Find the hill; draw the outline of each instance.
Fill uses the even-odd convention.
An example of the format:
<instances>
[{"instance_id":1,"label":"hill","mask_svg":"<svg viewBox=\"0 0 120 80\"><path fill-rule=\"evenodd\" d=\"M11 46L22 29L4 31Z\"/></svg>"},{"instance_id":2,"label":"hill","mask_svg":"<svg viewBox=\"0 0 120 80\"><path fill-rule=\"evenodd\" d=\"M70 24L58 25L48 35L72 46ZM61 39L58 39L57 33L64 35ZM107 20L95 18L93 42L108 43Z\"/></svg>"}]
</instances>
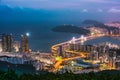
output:
<instances>
[{"instance_id":1,"label":"hill","mask_svg":"<svg viewBox=\"0 0 120 80\"><path fill-rule=\"evenodd\" d=\"M71 25L59 25L61 26L57 26L52 29L52 31L57 32L63 32L70 33L81 34L85 34L83 35L90 33L90 31L85 29L84 28Z\"/></svg>"},{"instance_id":2,"label":"hill","mask_svg":"<svg viewBox=\"0 0 120 80\"><path fill-rule=\"evenodd\" d=\"M118 29L114 27L110 27L106 25L104 25L104 23L93 20L86 20L81 23L83 24L89 24L88 28L89 27L95 26L94 27L104 28L108 30L113 30ZM91 25L92 25L92 26L91 26Z\"/></svg>"}]
</instances>

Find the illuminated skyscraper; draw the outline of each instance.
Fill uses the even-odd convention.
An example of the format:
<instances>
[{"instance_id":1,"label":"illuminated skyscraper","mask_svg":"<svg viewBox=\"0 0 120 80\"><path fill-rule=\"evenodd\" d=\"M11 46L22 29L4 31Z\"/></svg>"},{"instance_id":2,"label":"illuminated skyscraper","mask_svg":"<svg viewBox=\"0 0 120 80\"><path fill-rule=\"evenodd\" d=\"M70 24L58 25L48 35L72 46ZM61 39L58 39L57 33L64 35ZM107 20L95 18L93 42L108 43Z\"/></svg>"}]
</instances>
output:
<instances>
[{"instance_id":1,"label":"illuminated skyscraper","mask_svg":"<svg viewBox=\"0 0 120 80\"><path fill-rule=\"evenodd\" d=\"M5 52L7 51L7 39L5 34L2 34L2 51Z\"/></svg>"},{"instance_id":2,"label":"illuminated skyscraper","mask_svg":"<svg viewBox=\"0 0 120 80\"><path fill-rule=\"evenodd\" d=\"M19 52L20 46L20 42L18 41L14 41L13 43L13 47L15 52Z\"/></svg>"},{"instance_id":3,"label":"illuminated skyscraper","mask_svg":"<svg viewBox=\"0 0 120 80\"><path fill-rule=\"evenodd\" d=\"M28 52L29 50L29 49L28 36L27 35L23 35L21 36L22 38L22 49L21 47L22 51L23 52Z\"/></svg>"},{"instance_id":4,"label":"illuminated skyscraper","mask_svg":"<svg viewBox=\"0 0 120 80\"><path fill-rule=\"evenodd\" d=\"M2 52L2 39L0 39L0 52Z\"/></svg>"},{"instance_id":5,"label":"illuminated skyscraper","mask_svg":"<svg viewBox=\"0 0 120 80\"><path fill-rule=\"evenodd\" d=\"M5 52L11 52L12 50L12 43L13 41L11 33L10 35L8 35L2 34L2 51Z\"/></svg>"},{"instance_id":6,"label":"illuminated skyscraper","mask_svg":"<svg viewBox=\"0 0 120 80\"><path fill-rule=\"evenodd\" d=\"M11 34L6 36L7 40L7 52L12 52L12 46L13 48L12 43L13 41L12 36L12 35Z\"/></svg>"}]
</instances>

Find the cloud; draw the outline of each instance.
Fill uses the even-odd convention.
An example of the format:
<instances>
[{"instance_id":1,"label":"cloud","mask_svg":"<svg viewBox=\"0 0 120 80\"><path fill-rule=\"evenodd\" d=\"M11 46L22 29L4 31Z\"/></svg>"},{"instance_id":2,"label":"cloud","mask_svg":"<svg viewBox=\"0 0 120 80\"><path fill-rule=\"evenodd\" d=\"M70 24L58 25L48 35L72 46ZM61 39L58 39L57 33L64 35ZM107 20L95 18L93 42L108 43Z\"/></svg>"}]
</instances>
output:
<instances>
[{"instance_id":1,"label":"cloud","mask_svg":"<svg viewBox=\"0 0 120 80\"><path fill-rule=\"evenodd\" d=\"M85 0L85 1L89 2L102 3L109 3L116 4L120 4L120 2L116 0Z\"/></svg>"},{"instance_id":2,"label":"cloud","mask_svg":"<svg viewBox=\"0 0 120 80\"><path fill-rule=\"evenodd\" d=\"M112 8L108 10L108 12L115 13L120 13L120 9Z\"/></svg>"},{"instance_id":3,"label":"cloud","mask_svg":"<svg viewBox=\"0 0 120 80\"><path fill-rule=\"evenodd\" d=\"M83 9L82 12L88 12L88 10L87 9Z\"/></svg>"},{"instance_id":4,"label":"cloud","mask_svg":"<svg viewBox=\"0 0 120 80\"><path fill-rule=\"evenodd\" d=\"M119 0L1 0L1 4L8 4L14 7L21 7L26 8L27 6L27 8L42 9L76 9L80 10L81 9L86 8L90 10L94 8L94 10L97 10L98 13L98 10L97 9L100 8L105 9L107 8L108 10L108 6L110 8L113 6L119 6L120 3ZM82 11L85 12L87 12L87 10ZM102 12L100 9L99 12Z\"/></svg>"},{"instance_id":5,"label":"cloud","mask_svg":"<svg viewBox=\"0 0 120 80\"><path fill-rule=\"evenodd\" d=\"M86 0L86 1L90 2L94 2L103 3L107 1L104 0Z\"/></svg>"},{"instance_id":6,"label":"cloud","mask_svg":"<svg viewBox=\"0 0 120 80\"><path fill-rule=\"evenodd\" d=\"M98 9L98 12L103 12L103 10L102 9Z\"/></svg>"}]
</instances>

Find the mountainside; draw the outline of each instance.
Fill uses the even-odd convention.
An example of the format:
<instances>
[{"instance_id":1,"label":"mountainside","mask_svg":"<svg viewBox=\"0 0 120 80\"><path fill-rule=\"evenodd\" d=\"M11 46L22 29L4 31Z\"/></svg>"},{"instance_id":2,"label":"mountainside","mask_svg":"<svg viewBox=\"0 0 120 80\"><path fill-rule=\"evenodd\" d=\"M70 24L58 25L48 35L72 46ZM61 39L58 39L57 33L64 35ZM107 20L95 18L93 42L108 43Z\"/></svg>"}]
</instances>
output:
<instances>
[{"instance_id":1,"label":"mountainside","mask_svg":"<svg viewBox=\"0 0 120 80\"><path fill-rule=\"evenodd\" d=\"M100 27L100 28L104 28L108 30L114 30L114 29L118 29L114 27L109 27L110 26L104 25L105 24L94 20L86 20L82 22L82 24L89 24L89 26L88 27L91 27L94 26L94 27ZM91 25L93 25L91 26Z\"/></svg>"},{"instance_id":2,"label":"mountainside","mask_svg":"<svg viewBox=\"0 0 120 80\"><path fill-rule=\"evenodd\" d=\"M52 31L57 32L62 32L71 33L82 34L86 34L90 33L90 31L80 27L69 25L59 25L61 26L56 26L56 27L52 29Z\"/></svg>"}]
</instances>

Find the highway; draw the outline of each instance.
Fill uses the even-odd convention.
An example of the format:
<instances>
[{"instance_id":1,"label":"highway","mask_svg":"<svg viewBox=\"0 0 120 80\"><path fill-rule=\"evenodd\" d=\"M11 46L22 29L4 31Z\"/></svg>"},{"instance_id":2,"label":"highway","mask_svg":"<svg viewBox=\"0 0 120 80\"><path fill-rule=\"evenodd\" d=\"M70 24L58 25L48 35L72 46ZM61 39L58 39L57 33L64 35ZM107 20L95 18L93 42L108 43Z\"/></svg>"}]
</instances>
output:
<instances>
[{"instance_id":1,"label":"highway","mask_svg":"<svg viewBox=\"0 0 120 80\"><path fill-rule=\"evenodd\" d=\"M59 61L54 65L55 70L56 69L60 66L59 65L66 61L73 60L73 59L82 58L79 56L75 56L77 57L66 58Z\"/></svg>"},{"instance_id":2,"label":"highway","mask_svg":"<svg viewBox=\"0 0 120 80\"><path fill-rule=\"evenodd\" d=\"M97 34L99 35L90 36L90 35L83 37L82 35L80 38L72 39L72 40L61 43L54 45L53 45L51 49L52 49L52 53L55 54L57 53L57 48L58 50L59 46L63 46L72 42L75 43L81 43L83 41L84 42L88 40L90 40L101 37L105 36L109 36L107 37L112 36L120 36L120 35L111 35L105 34L107 35L101 34ZM67 50L64 51L66 52L74 54L77 54L79 56L69 58L65 58L61 60L56 62L54 65L54 69L52 70L56 70L59 69L60 66L63 62L71 60L78 58L84 58L87 56L85 55L86 53L79 52Z\"/></svg>"},{"instance_id":3,"label":"highway","mask_svg":"<svg viewBox=\"0 0 120 80\"><path fill-rule=\"evenodd\" d=\"M56 62L54 65L54 69L53 70L59 69L60 66L63 62L71 60L78 58L85 58L86 57L85 53L73 51L67 50L64 51L66 52L74 54L77 54L79 56L69 58L65 58L61 60ZM100 35L96 36L87 36L78 38L73 40L75 43L81 43L81 41L85 41L94 39L100 37L104 36L103 35ZM51 48L53 53L54 53L53 51L57 51L58 47L63 45L68 44L73 41L71 40L72 41L67 41L59 44L53 45L52 48ZM57 53L55 53L55 54L56 54Z\"/></svg>"}]
</instances>

